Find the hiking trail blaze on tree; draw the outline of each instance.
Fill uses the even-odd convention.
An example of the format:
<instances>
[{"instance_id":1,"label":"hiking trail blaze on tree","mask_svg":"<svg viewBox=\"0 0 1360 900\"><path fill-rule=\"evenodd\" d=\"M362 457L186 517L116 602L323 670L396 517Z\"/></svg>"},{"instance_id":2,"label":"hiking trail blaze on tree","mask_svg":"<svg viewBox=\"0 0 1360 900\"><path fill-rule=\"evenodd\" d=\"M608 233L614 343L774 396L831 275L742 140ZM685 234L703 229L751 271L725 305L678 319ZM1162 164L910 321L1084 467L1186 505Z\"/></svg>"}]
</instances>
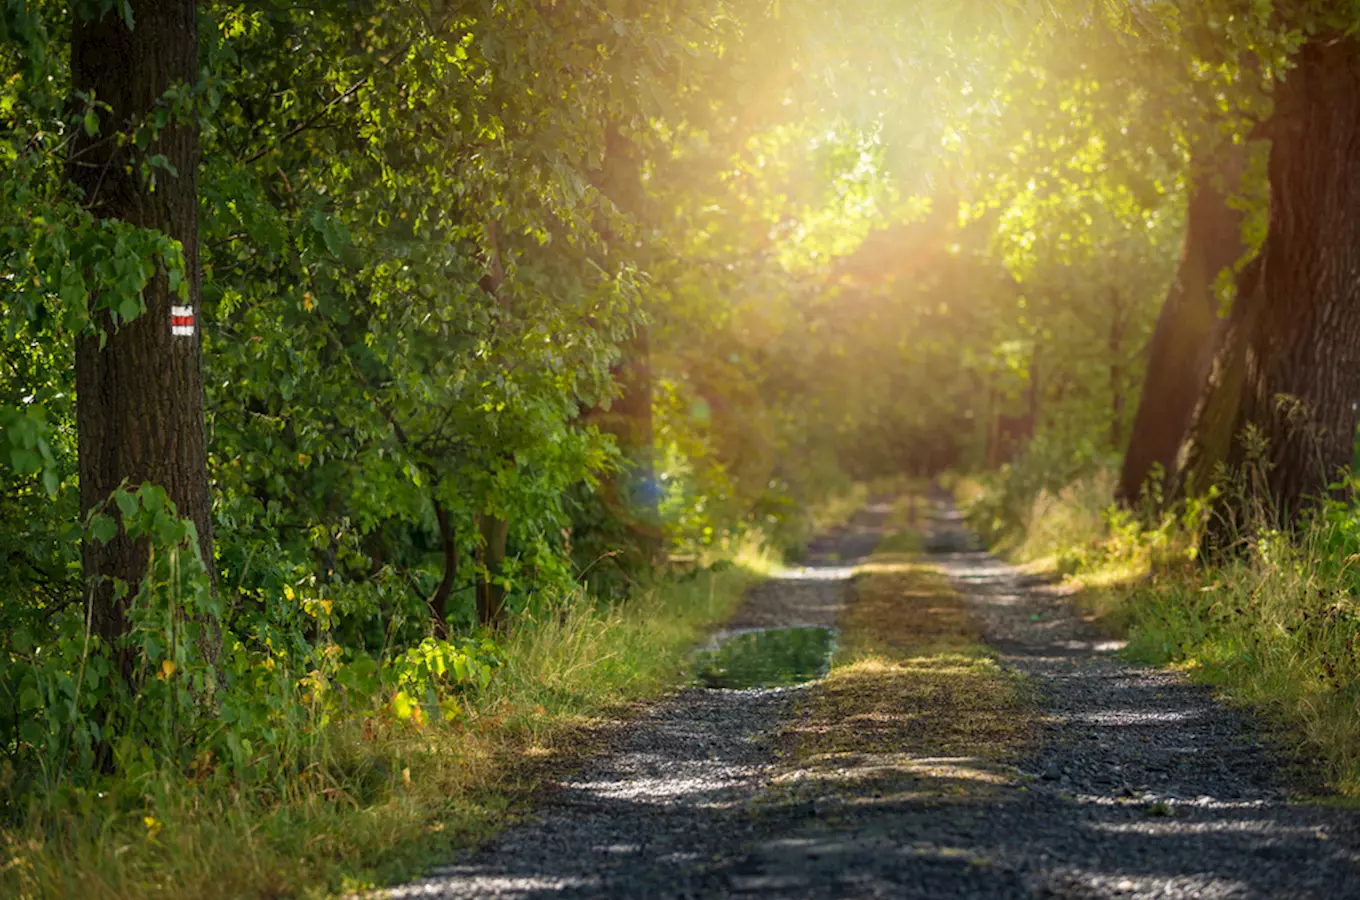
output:
<instances>
[{"instance_id":1,"label":"hiking trail blaze on tree","mask_svg":"<svg viewBox=\"0 0 1360 900\"><path fill-rule=\"evenodd\" d=\"M163 486L181 516L194 522L202 559L213 572L213 528L208 478L201 337L193 325L199 303L198 194L199 139L196 105L175 104L172 94L189 92L199 79L198 4L193 0L141 0L87 19L77 14L72 27L71 68L73 89L92 95L102 106L97 131L76 133L67 170L96 217L118 219L138 227L159 230L180 244L183 269L160 267L142 294L144 309L132 320L115 323L110 314L95 323L97 331L77 338L76 387L82 512L100 509L121 484ZM87 542L83 555L94 630L112 646L127 630L124 612L146 569L147 546L121 532L106 543ZM126 595L116 599L114 578L129 586ZM132 138L139 132L148 135L144 145Z\"/></svg>"}]
</instances>

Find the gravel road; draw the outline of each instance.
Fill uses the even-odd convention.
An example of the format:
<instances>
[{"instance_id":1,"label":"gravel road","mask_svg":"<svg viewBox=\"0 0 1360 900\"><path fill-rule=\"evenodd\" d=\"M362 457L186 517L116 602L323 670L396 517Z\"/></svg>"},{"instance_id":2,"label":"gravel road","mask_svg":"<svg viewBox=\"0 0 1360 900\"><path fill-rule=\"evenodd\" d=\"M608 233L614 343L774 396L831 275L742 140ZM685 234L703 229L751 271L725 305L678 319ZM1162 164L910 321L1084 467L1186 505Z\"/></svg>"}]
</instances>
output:
<instances>
[{"instance_id":1,"label":"gravel road","mask_svg":"<svg viewBox=\"0 0 1360 900\"><path fill-rule=\"evenodd\" d=\"M1360 898L1360 811L1290 801L1285 769L1249 721L1177 675L1128 665L1057 593L970 547L955 513L943 502L928 546L934 562L965 594L1004 666L1024 674L1034 686L1045 728L1040 748L996 785L890 793L842 788L819 799L797 791L784 801L770 779L791 775L775 754L773 737L791 719L801 690L683 690L635 722L616 747L548 794L535 817L419 881L388 892L389 898L686 897L881 897ZM825 624L846 597L853 560L869 553L888 510L870 506L842 532L813 544L810 566L752 592L734 625Z\"/></svg>"}]
</instances>

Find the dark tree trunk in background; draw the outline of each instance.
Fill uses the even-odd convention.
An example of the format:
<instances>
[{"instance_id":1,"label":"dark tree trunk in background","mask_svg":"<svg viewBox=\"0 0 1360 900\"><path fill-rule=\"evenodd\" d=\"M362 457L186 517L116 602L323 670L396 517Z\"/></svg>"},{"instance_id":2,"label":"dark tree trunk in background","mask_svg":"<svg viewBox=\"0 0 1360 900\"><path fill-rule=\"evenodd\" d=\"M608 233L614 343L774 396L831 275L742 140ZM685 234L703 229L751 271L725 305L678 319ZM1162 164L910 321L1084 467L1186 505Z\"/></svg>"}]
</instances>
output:
<instances>
[{"instance_id":1,"label":"dark tree trunk in background","mask_svg":"<svg viewBox=\"0 0 1360 900\"><path fill-rule=\"evenodd\" d=\"M1196 403L1202 391L1216 345L1218 301L1213 288L1220 272L1236 264L1246 251L1242 233L1244 213L1229 206L1227 197L1239 186L1246 164L1246 147L1234 146L1222 148L1209 170L1200 174L1190 197L1183 250L1176 277L1169 290L1151 338L1147 370L1117 490L1117 499L1126 504L1136 503L1155 465L1168 477L1174 474L1177 455Z\"/></svg>"},{"instance_id":2,"label":"dark tree trunk in background","mask_svg":"<svg viewBox=\"0 0 1360 900\"><path fill-rule=\"evenodd\" d=\"M500 571L506 557L509 521L484 511L478 518L479 548L482 566L474 588L478 623L484 626L497 627L503 622L505 588L492 580ZM488 246L487 258L489 272L481 279L480 287L494 298L501 311L508 316L513 312L511 305L503 290L506 275L502 258L500 227L498 222L489 222L486 229Z\"/></svg>"},{"instance_id":3,"label":"dark tree trunk in background","mask_svg":"<svg viewBox=\"0 0 1360 900\"><path fill-rule=\"evenodd\" d=\"M1040 424L1041 389L1040 372L1038 362L1038 349L1037 344L1031 355L1029 370L1029 381L1027 391L1027 424L1024 434L1024 439L1026 443L1032 440Z\"/></svg>"},{"instance_id":4,"label":"dark tree trunk in background","mask_svg":"<svg viewBox=\"0 0 1360 900\"><path fill-rule=\"evenodd\" d=\"M443 576L430 600L431 611L434 618L437 632L440 637L447 638L450 633L448 622L449 613L448 602L456 582L459 566L459 558L457 536L450 514L443 504L436 500L434 504L436 519L439 528L444 564Z\"/></svg>"},{"instance_id":5,"label":"dark tree trunk in background","mask_svg":"<svg viewBox=\"0 0 1360 900\"><path fill-rule=\"evenodd\" d=\"M493 576L499 572L506 558L508 531L509 524L507 520L490 515L484 515L479 518L479 527L481 542L482 562L487 574L478 580L476 587L476 605L479 623L494 626L502 622L504 611L505 588L493 581Z\"/></svg>"},{"instance_id":6,"label":"dark tree trunk in background","mask_svg":"<svg viewBox=\"0 0 1360 900\"><path fill-rule=\"evenodd\" d=\"M999 387L993 387L989 395L988 411L989 421L986 458L988 468L996 468L1004 463L1013 462L1027 449L1039 427L1040 401L1040 389L1037 350L1030 357L1025 411L1016 417L1002 412L1008 406Z\"/></svg>"},{"instance_id":7,"label":"dark tree trunk in background","mask_svg":"<svg viewBox=\"0 0 1360 900\"><path fill-rule=\"evenodd\" d=\"M640 326L631 340L624 344L622 358L613 368L613 374L623 393L613 401L609 410L595 410L591 417L601 430L614 436L626 463L625 468L612 477L603 486L606 503L626 527L643 561L652 562L660 548L659 517L653 446L654 441L649 333L645 326Z\"/></svg>"},{"instance_id":8,"label":"dark tree trunk in background","mask_svg":"<svg viewBox=\"0 0 1360 900\"><path fill-rule=\"evenodd\" d=\"M655 473L650 334L643 324L623 346L621 359L611 371L622 392L607 410L595 408L588 413L588 419L615 439L626 464L622 470L601 482L601 498L613 517L625 528L633 549L644 565L655 564L661 549L659 502ZM606 131L605 151L601 169L594 180L597 188L624 214L640 219L644 203L640 155L635 145L613 124ZM619 235L607 222L598 229L611 254L627 259L631 251L624 235Z\"/></svg>"},{"instance_id":9,"label":"dark tree trunk in background","mask_svg":"<svg viewBox=\"0 0 1360 900\"><path fill-rule=\"evenodd\" d=\"M207 466L201 340L198 327L199 283L196 177L199 149L197 122L176 121L163 131L144 154L163 154L178 174L158 170L155 191L149 190L139 171L142 157L130 142L117 142L115 133L132 130L171 85L197 82L199 75L196 0L135 0L131 5L135 27L130 31L116 9L91 22L75 18L71 49L72 85L110 105L97 136L75 135L68 171L94 215L159 230L182 243L189 291L187 300L171 292L165 273L158 273L144 292L145 313L114 331L109 320L100 323L110 332L103 348L97 335L78 338L76 357L78 446L82 512L101 504L122 481L163 485L182 516L194 521L204 562L213 572L213 539ZM134 594L146 570L147 548L120 535L107 544L88 543L84 549L84 571L93 584L89 602L93 629L107 641L115 641L126 632L125 599L115 602L111 578L123 579ZM172 333L172 308L176 306L190 307L195 325L191 336ZM215 662L217 639L210 634L201 649Z\"/></svg>"},{"instance_id":10,"label":"dark tree trunk in background","mask_svg":"<svg viewBox=\"0 0 1360 900\"><path fill-rule=\"evenodd\" d=\"M1203 494L1219 475L1218 468L1227 464L1239 421L1238 417L1246 378L1249 347L1266 300L1261 283L1263 257L1258 257L1244 268L1237 280L1237 295L1230 315L1222 327L1205 383L1187 426L1185 440L1178 453L1174 475L1173 493L1180 496Z\"/></svg>"},{"instance_id":11,"label":"dark tree trunk in background","mask_svg":"<svg viewBox=\"0 0 1360 900\"><path fill-rule=\"evenodd\" d=\"M1000 389L994 386L988 393L987 414L988 423L986 445L985 462L988 469L994 469L1000 465L1000 438L1001 416Z\"/></svg>"},{"instance_id":12,"label":"dark tree trunk in background","mask_svg":"<svg viewBox=\"0 0 1360 900\"><path fill-rule=\"evenodd\" d=\"M1111 291L1111 319L1107 342L1110 387L1112 400L1110 442L1112 449L1117 451L1123 448L1123 421L1125 409L1124 380L1125 382L1124 365L1125 310L1120 292L1116 289Z\"/></svg>"},{"instance_id":13,"label":"dark tree trunk in background","mask_svg":"<svg viewBox=\"0 0 1360 900\"><path fill-rule=\"evenodd\" d=\"M1251 459L1251 449L1240 438L1250 425L1267 441L1258 483L1281 523L1288 522L1308 498L1322 496L1338 471L1352 462L1360 387L1360 43L1331 36L1306 43L1277 93L1269 168L1271 203L1268 237L1258 267L1247 286L1214 369L1221 377L1203 399L1186 452L1185 480L1200 490L1216 462L1238 468Z\"/></svg>"}]
</instances>

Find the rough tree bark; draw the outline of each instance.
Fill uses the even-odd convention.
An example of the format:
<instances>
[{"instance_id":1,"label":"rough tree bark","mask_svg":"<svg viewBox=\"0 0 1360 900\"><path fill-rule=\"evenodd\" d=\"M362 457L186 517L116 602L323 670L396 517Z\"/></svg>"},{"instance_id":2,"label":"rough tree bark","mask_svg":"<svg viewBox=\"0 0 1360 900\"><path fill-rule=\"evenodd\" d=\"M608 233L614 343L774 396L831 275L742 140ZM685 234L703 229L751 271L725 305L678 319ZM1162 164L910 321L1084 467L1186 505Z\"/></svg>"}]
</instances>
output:
<instances>
[{"instance_id":1,"label":"rough tree bark","mask_svg":"<svg viewBox=\"0 0 1360 900\"><path fill-rule=\"evenodd\" d=\"M1221 149L1205 172L1197 179L1188 206L1186 231L1179 267L1162 307L1150 343L1147 371L1117 489L1117 500L1127 504L1136 503L1155 465L1169 477L1174 474L1177 455L1214 355L1219 327L1218 302L1213 289L1220 272L1240 261L1246 249L1242 233L1244 213L1228 205L1228 196L1240 183L1246 164L1247 149L1243 146L1229 146Z\"/></svg>"},{"instance_id":2,"label":"rough tree bark","mask_svg":"<svg viewBox=\"0 0 1360 900\"><path fill-rule=\"evenodd\" d=\"M172 331L172 307L187 305L198 323L199 289L196 171L200 151L197 122L175 121L141 154L130 141L115 140L117 132L131 132L172 85L196 82L199 75L196 0L132 0L133 29L129 29L117 8L89 21L76 16L70 45L73 88L91 93L112 108L101 115L99 134L90 137L79 131L73 142L67 177L84 192L85 202L95 215L161 231L182 244L189 298L182 299L170 290L165 272L158 273L144 291L145 313L115 330L106 319L107 343L94 334L78 337L76 353L78 449L82 512L99 505L124 481L164 486L182 516L193 521L204 561L213 573L213 536L207 467L201 337L196 324L189 335ZM85 573L92 586L89 601L93 630L112 643L126 633L126 598L115 601L112 579L123 579L133 594L145 571L148 548L121 533L107 544L87 543L83 551ZM163 153L178 175L159 170L154 192L142 179L140 160ZM214 662L217 649L210 635L201 648ZM127 673L132 661L125 657L120 662Z\"/></svg>"},{"instance_id":3,"label":"rough tree bark","mask_svg":"<svg viewBox=\"0 0 1360 900\"><path fill-rule=\"evenodd\" d=\"M1242 291L1224 343L1214 364L1214 377L1201 400L1183 455L1181 479L1191 489L1202 489L1218 462L1237 469L1251 459L1251 449L1241 438L1250 425L1267 441L1257 485L1281 523L1287 523L1309 499L1324 495L1338 471L1352 462L1360 389L1360 162L1360 41L1331 35L1306 43L1276 95L1269 173L1271 196L1268 237L1258 265L1244 275Z\"/></svg>"}]
</instances>

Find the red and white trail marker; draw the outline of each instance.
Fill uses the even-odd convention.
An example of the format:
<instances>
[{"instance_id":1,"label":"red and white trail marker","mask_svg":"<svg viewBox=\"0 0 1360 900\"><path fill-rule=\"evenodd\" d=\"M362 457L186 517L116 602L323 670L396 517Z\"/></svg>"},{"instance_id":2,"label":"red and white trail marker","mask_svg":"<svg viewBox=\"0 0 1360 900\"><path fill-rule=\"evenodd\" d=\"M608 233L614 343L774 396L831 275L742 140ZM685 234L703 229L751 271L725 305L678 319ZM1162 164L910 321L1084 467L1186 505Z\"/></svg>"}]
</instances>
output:
<instances>
[{"instance_id":1,"label":"red and white trail marker","mask_svg":"<svg viewBox=\"0 0 1360 900\"><path fill-rule=\"evenodd\" d=\"M172 329L172 334L176 336L192 336L195 331L195 321L192 307L186 306L172 306L172 315L171 319Z\"/></svg>"}]
</instances>

